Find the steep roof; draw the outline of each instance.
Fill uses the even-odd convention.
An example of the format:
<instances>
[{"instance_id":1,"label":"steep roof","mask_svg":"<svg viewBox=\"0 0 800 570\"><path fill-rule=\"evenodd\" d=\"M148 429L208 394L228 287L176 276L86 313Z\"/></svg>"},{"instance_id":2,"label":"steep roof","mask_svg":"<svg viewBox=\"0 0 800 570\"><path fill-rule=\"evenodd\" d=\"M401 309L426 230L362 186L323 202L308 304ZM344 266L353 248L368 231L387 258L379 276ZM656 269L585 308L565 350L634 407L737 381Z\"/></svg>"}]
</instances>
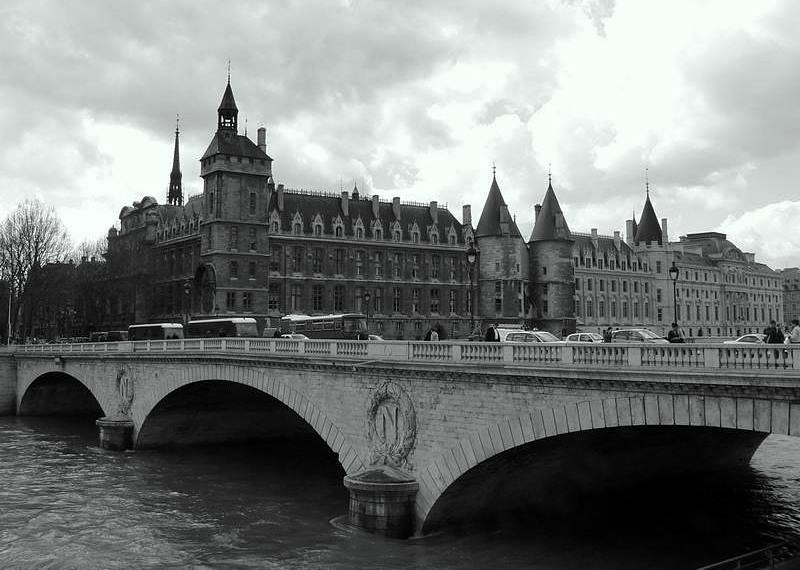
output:
<instances>
[{"instance_id":1,"label":"steep roof","mask_svg":"<svg viewBox=\"0 0 800 570\"><path fill-rule=\"evenodd\" d=\"M515 222L508 213L508 209L494 175L493 180L486 200L481 215L478 225L475 232L475 237L499 236L508 235L511 237L522 237L520 232ZM508 225L506 234L504 234L502 224L507 223Z\"/></svg>"},{"instance_id":2,"label":"steep roof","mask_svg":"<svg viewBox=\"0 0 800 570\"><path fill-rule=\"evenodd\" d=\"M645 204L642 213L640 221L634 235L634 243L647 243L656 242L661 245L663 240L662 231L650 199L648 192Z\"/></svg>"},{"instance_id":3,"label":"steep roof","mask_svg":"<svg viewBox=\"0 0 800 570\"><path fill-rule=\"evenodd\" d=\"M235 134L217 132L214 136L203 156L202 159L218 154L273 160L246 136Z\"/></svg>"},{"instance_id":4,"label":"steep roof","mask_svg":"<svg viewBox=\"0 0 800 570\"><path fill-rule=\"evenodd\" d=\"M572 236L564 216L554 192L551 182L549 182L547 190L536 219L532 233L529 241L558 240L571 240Z\"/></svg>"},{"instance_id":5,"label":"steep roof","mask_svg":"<svg viewBox=\"0 0 800 570\"><path fill-rule=\"evenodd\" d=\"M217 111L230 110L238 111L233 94L230 83L229 81L224 92L223 97Z\"/></svg>"}]
</instances>

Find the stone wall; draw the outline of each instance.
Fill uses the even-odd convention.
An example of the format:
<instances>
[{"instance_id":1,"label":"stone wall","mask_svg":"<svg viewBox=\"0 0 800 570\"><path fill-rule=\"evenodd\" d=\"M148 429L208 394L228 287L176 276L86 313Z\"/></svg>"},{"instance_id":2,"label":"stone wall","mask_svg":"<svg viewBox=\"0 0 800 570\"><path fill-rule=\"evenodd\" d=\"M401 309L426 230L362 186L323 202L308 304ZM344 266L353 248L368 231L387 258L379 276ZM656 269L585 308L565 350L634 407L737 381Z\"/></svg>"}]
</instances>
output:
<instances>
[{"instance_id":1,"label":"stone wall","mask_svg":"<svg viewBox=\"0 0 800 570\"><path fill-rule=\"evenodd\" d=\"M16 362L14 361L14 357L8 354L4 354L0 356L0 415L13 415L16 410L17 374Z\"/></svg>"}]
</instances>

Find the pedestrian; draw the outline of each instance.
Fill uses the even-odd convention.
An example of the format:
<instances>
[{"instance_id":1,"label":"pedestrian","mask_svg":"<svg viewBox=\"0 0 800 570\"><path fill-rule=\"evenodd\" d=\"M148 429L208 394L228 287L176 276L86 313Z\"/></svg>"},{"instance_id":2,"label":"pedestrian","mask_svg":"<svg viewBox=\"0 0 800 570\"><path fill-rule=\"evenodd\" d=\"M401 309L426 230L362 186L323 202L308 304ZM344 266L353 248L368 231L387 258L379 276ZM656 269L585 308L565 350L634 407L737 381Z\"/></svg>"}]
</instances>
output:
<instances>
[{"instance_id":1,"label":"pedestrian","mask_svg":"<svg viewBox=\"0 0 800 570\"><path fill-rule=\"evenodd\" d=\"M800 344L800 321L798 318L794 318L791 322L793 326L792 327L790 338L790 342L793 344Z\"/></svg>"},{"instance_id":2,"label":"pedestrian","mask_svg":"<svg viewBox=\"0 0 800 570\"><path fill-rule=\"evenodd\" d=\"M435 329L431 328L430 332L430 336L429 340L433 342L439 341L439 337L438 333Z\"/></svg>"},{"instance_id":3,"label":"pedestrian","mask_svg":"<svg viewBox=\"0 0 800 570\"><path fill-rule=\"evenodd\" d=\"M685 341L677 323L673 322L670 330L667 335L667 340L671 343L684 343Z\"/></svg>"},{"instance_id":4,"label":"pedestrian","mask_svg":"<svg viewBox=\"0 0 800 570\"><path fill-rule=\"evenodd\" d=\"M612 342L612 328L613 327L609 326L603 331L603 341L604 343L608 343Z\"/></svg>"},{"instance_id":5,"label":"pedestrian","mask_svg":"<svg viewBox=\"0 0 800 570\"><path fill-rule=\"evenodd\" d=\"M784 340L784 336L779 327L777 327L775 320L771 320L768 326L764 329L763 334L765 335L764 342L772 344L781 344Z\"/></svg>"},{"instance_id":6,"label":"pedestrian","mask_svg":"<svg viewBox=\"0 0 800 570\"><path fill-rule=\"evenodd\" d=\"M485 337L485 341L490 342L499 342L500 340L499 334L497 330L498 323L493 323L495 324L488 326Z\"/></svg>"}]
</instances>

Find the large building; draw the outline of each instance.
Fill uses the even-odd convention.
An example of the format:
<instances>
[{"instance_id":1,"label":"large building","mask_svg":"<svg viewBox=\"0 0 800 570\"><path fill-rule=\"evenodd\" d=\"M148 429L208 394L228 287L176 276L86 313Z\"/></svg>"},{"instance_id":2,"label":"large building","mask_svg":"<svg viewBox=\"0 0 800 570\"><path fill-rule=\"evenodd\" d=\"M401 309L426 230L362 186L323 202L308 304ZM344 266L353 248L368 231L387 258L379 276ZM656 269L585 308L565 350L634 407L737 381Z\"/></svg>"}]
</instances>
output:
<instances>
[{"instance_id":1,"label":"large building","mask_svg":"<svg viewBox=\"0 0 800 570\"><path fill-rule=\"evenodd\" d=\"M536 204L534 228L527 242L522 235L494 176L478 223L473 230L470 206L463 206L462 222L435 201L424 204L364 195L356 188L336 193L297 191L275 183L264 128L259 129L256 143L238 132L238 111L229 79L217 112L217 129L200 162L203 192L184 201L177 128L166 205L149 196L120 211L120 227L109 231L104 291L108 292L87 329L115 329L139 322L178 321L211 316L254 316L264 325L290 313L319 314L355 312L367 314L369 330L389 338L420 339L430 327L438 328L441 338L466 337L476 325L484 328L490 322L523 323L564 335L577 329L599 331L607 327L643 326L664 334L675 319L689 336L731 336L762 329L769 320L784 321L783 278L716 232L695 233L670 242L665 218L659 223L647 189L640 221L627 220L625 239L618 230L611 236L571 231L550 181L541 204Z\"/></svg>"},{"instance_id":2,"label":"large building","mask_svg":"<svg viewBox=\"0 0 800 570\"><path fill-rule=\"evenodd\" d=\"M445 336L465 336L470 331L471 293L465 250L474 242L469 206L464 207L464 224L434 201L427 204L404 202L395 197L390 203L360 193L357 188L337 194L291 190L273 182L271 158L266 154L266 130L259 128L257 144L238 132L238 110L229 81L218 109L217 130L201 160L202 194L183 201L179 155L179 134L176 128L173 167L165 206L148 196L121 211L119 230L111 229L108 238L108 280L114 283L108 319L94 328L117 328L140 322L173 321L212 316L252 316L265 323L290 313L321 314L358 311L367 315L370 330L390 338L420 338L433 325Z\"/></svg>"},{"instance_id":3,"label":"large building","mask_svg":"<svg viewBox=\"0 0 800 570\"><path fill-rule=\"evenodd\" d=\"M792 319L800 319L800 268L794 267L777 270L783 278L784 296L783 300L784 316L785 323L790 323Z\"/></svg>"}]
</instances>

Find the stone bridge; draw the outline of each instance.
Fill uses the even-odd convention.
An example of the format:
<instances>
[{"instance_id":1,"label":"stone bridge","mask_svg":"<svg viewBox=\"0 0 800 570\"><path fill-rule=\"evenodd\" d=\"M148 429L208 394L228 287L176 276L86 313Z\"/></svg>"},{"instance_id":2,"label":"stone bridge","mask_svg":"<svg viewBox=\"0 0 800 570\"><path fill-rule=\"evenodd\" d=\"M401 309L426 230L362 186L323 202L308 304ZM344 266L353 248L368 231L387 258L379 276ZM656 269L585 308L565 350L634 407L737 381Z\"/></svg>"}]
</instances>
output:
<instances>
[{"instance_id":1,"label":"stone bridge","mask_svg":"<svg viewBox=\"0 0 800 570\"><path fill-rule=\"evenodd\" d=\"M0 359L0 394L19 415L94 412L106 447L147 447L279 437L307 437L325 442L341 466L350 495L350 522L393 537L424 532L473 513L559 500L568 495L690 471L745 464L768 433L800 435L800 350L782 346L694 345L554 344L386 342L267 339L189 339L181 340L11 347Z\"/></svg>"}]
</instances>

